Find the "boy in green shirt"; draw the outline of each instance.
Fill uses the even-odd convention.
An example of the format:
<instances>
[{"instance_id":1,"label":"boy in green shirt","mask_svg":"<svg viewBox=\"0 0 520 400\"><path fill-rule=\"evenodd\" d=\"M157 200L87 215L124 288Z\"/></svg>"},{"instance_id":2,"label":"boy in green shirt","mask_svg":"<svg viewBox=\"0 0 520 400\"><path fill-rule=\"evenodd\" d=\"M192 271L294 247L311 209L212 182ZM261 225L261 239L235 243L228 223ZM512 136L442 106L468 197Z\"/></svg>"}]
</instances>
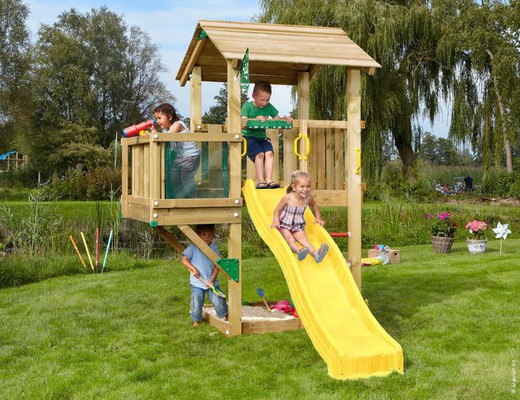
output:
<instances>
[{"instance_id":1,"label":"boy in green shirt","mask_svg":"<svg viewBox=\"0 0 520 400\"><path fill-rule=\"evenodd\" d=\"M247 129L244 124L242 132L247 142L247 155L250 160L254 162L257 178L257 189L274 188L279 188L279 183L272 180L274 157L273 147L270 141L266 136L266 129ZM270 117L274 119L283 119L290 123L294 120L290 117L280 117L276 108L270 102L272 91L270 83L265 81L260 81L255 84L252 95L253 100L245 103L242 107L241 112L241 116L249 119L255 118L263 122ZM265 169L265 180L264 177L264 167Z\"/></svg>"}]
</instances>

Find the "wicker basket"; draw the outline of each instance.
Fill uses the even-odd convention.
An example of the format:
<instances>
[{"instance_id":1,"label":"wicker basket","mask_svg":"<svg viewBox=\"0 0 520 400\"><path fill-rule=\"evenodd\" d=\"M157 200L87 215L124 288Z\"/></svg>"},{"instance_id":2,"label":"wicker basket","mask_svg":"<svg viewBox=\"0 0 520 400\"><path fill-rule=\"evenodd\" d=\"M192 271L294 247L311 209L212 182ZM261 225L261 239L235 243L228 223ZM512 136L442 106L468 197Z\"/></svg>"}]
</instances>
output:
<instances>
[{"instance_id":1,"label":"wicker basket","mask_svg":"<svg viewBox=\"0 0 520 400\"><path fill-rule=\"evenodd\" d=\"M452 250L451 249L454 239L453 237L439 236L431 236L433 251L437 253L448 253Z\"/></svg>"}]
</instances>

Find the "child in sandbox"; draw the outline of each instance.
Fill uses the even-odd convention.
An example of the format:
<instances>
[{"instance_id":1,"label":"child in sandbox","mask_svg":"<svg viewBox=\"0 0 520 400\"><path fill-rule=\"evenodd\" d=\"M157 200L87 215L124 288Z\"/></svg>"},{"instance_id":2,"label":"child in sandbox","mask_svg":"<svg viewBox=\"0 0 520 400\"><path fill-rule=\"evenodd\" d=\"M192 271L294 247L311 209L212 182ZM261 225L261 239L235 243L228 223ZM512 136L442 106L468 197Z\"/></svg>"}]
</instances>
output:
<instances>
[{"instance_id":1,"label":"child in sandbox","mask_svg":"<svg viewBox=\"0 0 520 400\"><path fill-rule=\"evenodd\" d=\"M190 270L190 281L191 293L190 314L193 321L193 326L199 326L203 318L202 312L206 293L213 305L218 318L227 319L228 311L228 306L226 300L216 295L203 281L199 279L200 277L221 292L217 278L218 270L210 259L199 249L193 243L184 250L181 260L182 264ZM216 254L220 256L220 252L213 241L215 234L215 229L214 225L197 225L196 232L200 237Z\"/></svg>"},{"instance_id":2,"label":"child in sandbox","mask_svg":"<svg viewBox=\"0 0 520 400\"><path fill-rule=\"evenodd\" d=\"M274 154L273 147L270 141L266 136L266 129L246 129L244 124L242 132L247 144L247 155L250 160L254 162L256 172L258 189L275 188L279 188L279 182L273 181L272 177L274 162ZM263 122L270 117L274 119L283 119L290 123L294 120L290 117L280 117L276 108L270 102L272 91L270 83L265 81L260 81L255 84L252 95L253 100L245 103L241 109L241 116L247 118L255 118ZM264 168L265 170L265 179L264 176Z\"/></svg>"},{"instance_id":3,"label":"child in sandbox","mask_svg":"<svg viewBox=\"0 0 520 400\"><path fill-rule=\"evenodd\" d=\"M304 260L309 253L315 258L317 264L321 262L327 253L329 246L324 242L317 251L312 244L311 244L305 232L305 224L304 213L308 205L312 207L315 215L315 222L323 226L325 223L321 218L320 212L317 204L311 194L310 184L311 180L308 173L300 171L296 171L291 174L291 183L287 188L287 193L281 200L275 209L271 227L278 229L288 243L292 251L297 254L298 261ZM301 249L297 243L302 245Z\"/></svg>"}]
</instances>

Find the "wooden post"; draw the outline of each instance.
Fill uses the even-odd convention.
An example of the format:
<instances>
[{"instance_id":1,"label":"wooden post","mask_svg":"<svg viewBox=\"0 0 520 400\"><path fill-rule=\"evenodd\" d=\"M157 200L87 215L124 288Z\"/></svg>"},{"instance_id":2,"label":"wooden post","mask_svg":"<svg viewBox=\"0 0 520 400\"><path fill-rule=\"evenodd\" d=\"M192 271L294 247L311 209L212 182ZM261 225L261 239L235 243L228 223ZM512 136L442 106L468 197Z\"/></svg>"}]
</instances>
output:
<instances>
[{"instance_id":1,"label":"wooden post","mask_svg":"<svg viewBox=\"0 0 520 400\"><path fill-rule=\"evenodd\" d=\"M298 75L298 83L297 87L298 93L298 118L300 121L300 134L303 136L298 145L299 147L299 152L302 157L298 164L298 168L302 171L308 172L308 160L305 159L306 149L309 145L308 140L308 136L307 122L309 118L310 100L310 86L309 82L310 80L308 72L300 72ZM286 181L290 183L290 180Z\"/></svg>"},{"instance_id":2,"label":"wooden post","mask_svg":"<svg viewBox=\"0 0 520 400\"><path fill-rule=\"evenodd\" d=\"M201 67L194 67L191 72L190 85L190 130L194 133L196 126L201 124L202 116L202 97L201 78L202 76Z\"/></svg>"},{"instance_id":3,"label":"wooden post","mask_svg":"<svg viewBox=\"0 0 520 400\"><path fill-rule=\"evenodd\" d=\"M162 175L161 166L162 162L161 157L161 147L163 146L162 142L154 141L155 137L159 133L153 133L149 144L150 148L149 153L149 171L153 171L148 174L149 178L149 196L151 200L150 203L150 221L157 220L154 209L154 202L161 199L161 173Z\"/></svg>"},{"instance_id":4,"label":"wooden post","mask_svg":"<svg viewBox=\"0 0 520 400\"><path fill-rule=\"evenodd\" d=\"M279 134L285 132L282 130L267 130L267 137L270 138L273 147L274 159L273 170L272 175L273 181L278 182L280 181L280 171L279 169L281 156L279 153Z\"/></svg>"},{"instance_id":5,"label":"wooden post","mask_svg":"<svg viewBox=\"0 0 520 400\"><path fill-rule=\"evenodd\" d=\"M346 167L347 181L348 217L348 230L351 234L348 243L348 255L352 275L360 291L361 291L361 213L362 201L361 170L357 160L361 150L361 78L360 69L347 67L346 69L347 81L346 94L347 128Z\"/></svg>"},{"instance_id":6,"label":"wooden post","mask_svg":"<svg viewBox=\"0 0 520 400\"><path fill-rule=\"evenodd\" d=\"M237 223L230 224L228 243L228 258L237 258L239 261L239 281L228 280L228 295L229 315L228 317L230 325L228 335L231 336L240 335L242 331L242 268L241 249L242 245L241 236L241 215L236 215L237 219ZM241 120L240 115L241 107L240 84L239 80L235 80L238 71L237 67L233 67L232 61L228 60L227 65L228 101L228 133L236 134L239 139L241 132ZM229 198L241 199L241 148L240 143L230 143L229 146Z\"/></svg>"},{"instance_id":7,"label":"wooden post","mask_svg":"<svg viewBox=\"0 0 520 400\"><path fill-rule=\"evenodd\" d=\"M128 183L129 179L129 166L128 139L122 138L121 140L122 162L121 166L122 170L122 186L121 203L122 215L126 218L128 214L128 205L129 187Z\"/></svg>"}]
</instances>

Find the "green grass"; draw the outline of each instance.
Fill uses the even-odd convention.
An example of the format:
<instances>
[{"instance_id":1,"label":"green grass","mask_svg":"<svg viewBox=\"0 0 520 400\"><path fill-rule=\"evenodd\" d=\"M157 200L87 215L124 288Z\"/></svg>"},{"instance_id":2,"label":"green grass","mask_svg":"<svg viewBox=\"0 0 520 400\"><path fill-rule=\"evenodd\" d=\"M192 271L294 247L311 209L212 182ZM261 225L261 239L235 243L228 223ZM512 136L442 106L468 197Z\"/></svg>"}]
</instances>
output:
<instances>
[{"instance_id":1,"label":"green grass","mask_svg":"<svg viewBox=\"0 0 520 400\"><path fill-rule=\"evenodd\" d=\"M403 262L398 265L367 267L363 270L363 294L378 321L404 347L405 373L354 381L339 381L328 377L325 366L303 330L228 338L206 324L194 330L188 314L189 290L187 273L172 261L154 262L134 269L100 274L64 276L20 287L0 290L0 353L1 399L224 399L503 399L512 398L513 364L520 362L520 320L518 316L518 294L520 290L520 239L504 241L504 254L499 254L499 241L491 240L486 254L469 256L463 242L456 242L450 254L433 254L430 245L400 247ZM287 298L289 293L273 256L243 260L244 300L259 301L254 288L263 287L269 300Z\"/></svg>"}]
</instances>

